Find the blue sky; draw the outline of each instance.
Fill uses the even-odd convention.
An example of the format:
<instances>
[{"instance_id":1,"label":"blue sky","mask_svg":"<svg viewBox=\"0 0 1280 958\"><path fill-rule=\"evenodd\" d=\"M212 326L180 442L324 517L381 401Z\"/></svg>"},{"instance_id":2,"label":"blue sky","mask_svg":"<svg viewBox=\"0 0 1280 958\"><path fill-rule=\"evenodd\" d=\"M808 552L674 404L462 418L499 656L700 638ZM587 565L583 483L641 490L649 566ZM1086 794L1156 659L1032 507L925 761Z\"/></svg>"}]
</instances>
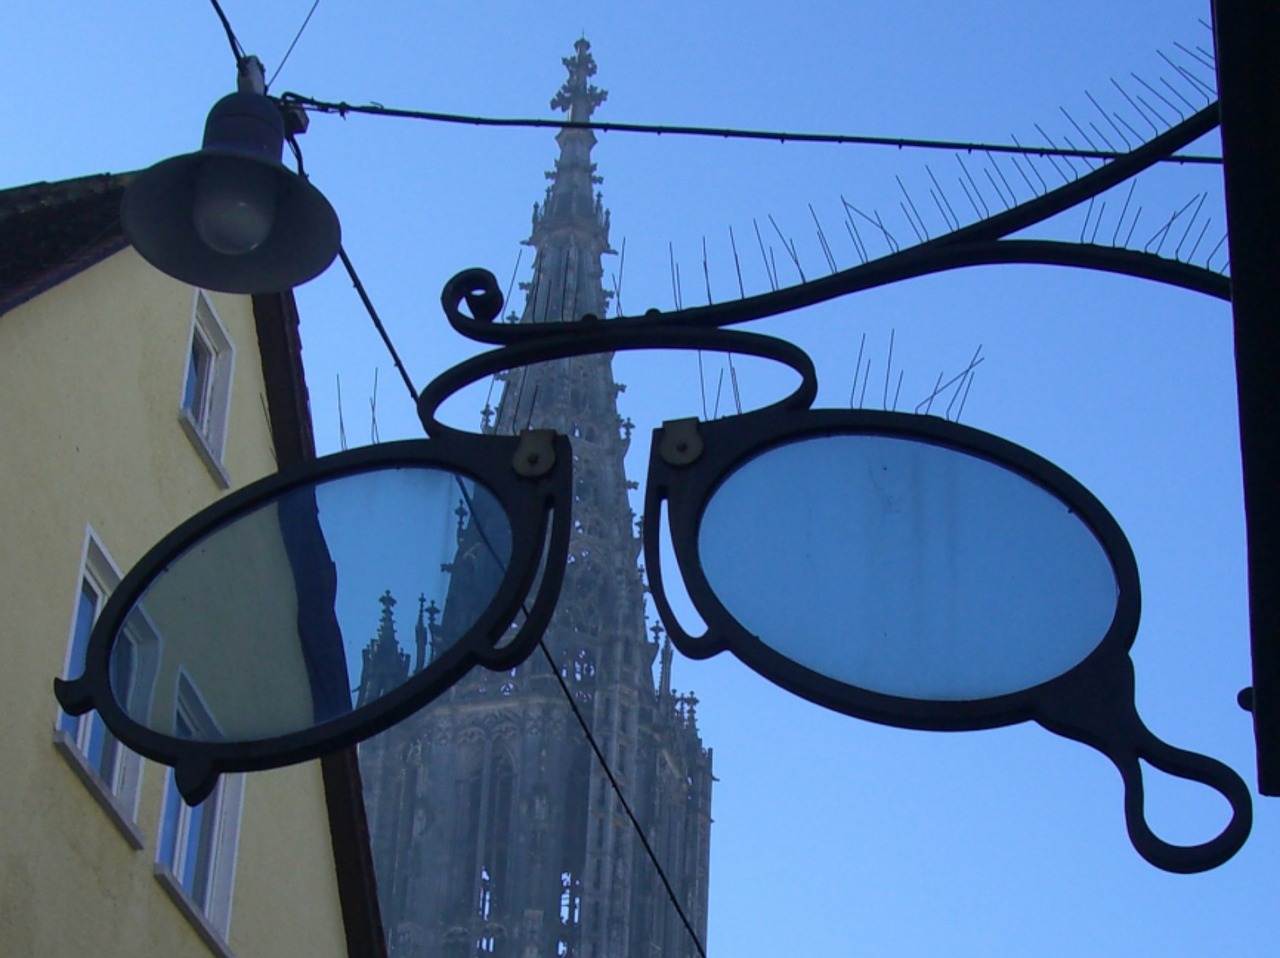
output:
<instances>
[{"instance_id":1,"label":"blue sky","mask_svg":"<svg viewBox=\"0 0 1280 958\"><path fill-rule=\"evenodd\" d=\"M1273 935L1280 828L1274 800L1258 799L1254 836L1235 860L1208 874L1181 878L1152 869L1130 847L1124 831L1119 777L1100 754L1031 726L956 735L886 729L826 712L776 689L724 656L676 666L675 685L699 693L701 730L716 760L709 949L715 955L1047 956L1257 954ZM1097 118L1086 92L1143 129L1111 78L1133 92L1178 76L1155 52L1211 46L1205 0L1024 0L655 4L323 2L272 90L359 103L506 116L545 116L575 39L589 37L609 96L599 119L1028 143L1074 135L1069 118ZM863 334L872 366L868 405L878 404L891 334L905 408L983 349L962 421L1024 445L1075 475L1109 508L1131 539L1143 582L1143 621L1134 650L1139 711L1162 739L1223 759L1253 781L1251 729L1234 696L1249 680L1243 538L1229 308L1216 300L1119 277L1036 267L1002 267L933 276L760 324L800 343L818 359L822 405L846 405ZM768 288L753 228L773 247L783 282L797 277L768 217L791 239L807 276L827 271L809 204L842 267L855 261L840 202L880 211L900 240L908 236L900 180L933 231L942 226L928 193L932 173L963 219L962 170L954 155L878 148L731 143L603 134L595 151L619 257L606 264L628 313L672 306L671 257L679 264L684 303L705 302L702 240L714 299L738 293L728 229L735 231L747 293ZM455 271L480 264L508 283L556 151L550 131L495 131L362 117L315 117L302 143L310 174L341 215L345 244L417 383L477 349L448 329L439 307L439 289ZM3 16L9 94L0 107L7 143L0 162L3 185L133 169L197 148L207 108L234 84L230 52L207 2L139 1L126 6L19 0ZM339 448L337 380L348 443L368 442L375 373L377 427L382 440L420 435L412 406L346 278L334 268L298 292L317 439L324 452ZM620 356L621 406L643 436L665 418L701 414L703 399L693 356ZM1185 167L1144 173L1135 192L1140 244L1185 203L1206 192L1203 260L1223 230L1218 171ZM1216 832L1226 817L1220 801L1195 785L1151 782L1151 823L1169 839L1194 842ZM224 2L242 44L273 72L311 2ZM744 407L764 404L783 388L768 368L738 367ZM1096 227L1099 210L1069 212L1040 233L1070 239ZM457 423L477 425L483 393L448 407ZM1116 228L1121 194L1101 214L1100 237ZM641 480L647 454L637 440L630 475ZM976 156L969 168L995 201Z\"/></svg>"}]
</instances>

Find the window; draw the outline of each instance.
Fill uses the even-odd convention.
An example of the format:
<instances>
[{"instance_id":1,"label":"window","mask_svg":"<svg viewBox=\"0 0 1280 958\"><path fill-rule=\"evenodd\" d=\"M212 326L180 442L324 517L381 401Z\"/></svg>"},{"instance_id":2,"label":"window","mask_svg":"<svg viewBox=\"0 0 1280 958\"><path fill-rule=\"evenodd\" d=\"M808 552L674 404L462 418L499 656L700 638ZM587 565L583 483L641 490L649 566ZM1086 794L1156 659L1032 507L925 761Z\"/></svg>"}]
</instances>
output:
<instances>
[{"instance_id":1,"label":"window","mask_svg":"<svg viewBox=\"0 0 1280 958\"><path fill-rule=\"evenodd\" d=\"M201 457L223 487L230 484L222 463L229 415L234 351L231 341L204 293L197 291L181 399L179 418Z\"/></svg>"},{"instance_id":2,"label":"window","mask_svg":"<svg viewBox=\"0 0 1280 958\"><path fill-rule=\"evenodd\" d=\"M225 940L229 928L244 781L243 775L223 776L210 796L197 806L188 806L179 794L170 769L167 779L157 847L157 877L215 951L226 952ZM219 730L190 679L182 672L178 673L176 731L181 737L220 737Z\"/></svg>"},{"instance_id":3,"label":"window","mask_svg":"<svg viewBox=\"0 0 1280 958\"><path fill-rule=\"evenodd\" d=\"M134 826L142 764L140 757L121 744L109 731L95 711L73 716L59 710L56 729L55 742L134 847L141 847L142 841ZM82 675L90 631L111 590L119 583L120 573L90 528L86 533L71 623L71 630L63 675L69 678ZM138 683L139 659L146 659L135 636L128 636L113 664L112 681L128 703Z\"/></svg>"},{"instance_id":4,"label":"window","mask_svg":"<svg viewBox=\"0 0 1280 958\"><path fill-rule=\"evenodd\" d=\"M187 806L176 789L171 770L168 775L158 846L159 873L180 888L182 893L218 935L225 939L230 922L231 902L243 791L243 775L223 776L208 799L195 806Z\"/></svg>"},{"instance_id":5,"label":"window","mask_svg":"<svg viewBox=\"0 0 1280 958\"><path fill-rule=\"evenodd\" d=\"M204 333L196 326L193 330L182 405L203 433L207 434L211 401L212 378L215 354Z\"/></svg>"}]
</instances>

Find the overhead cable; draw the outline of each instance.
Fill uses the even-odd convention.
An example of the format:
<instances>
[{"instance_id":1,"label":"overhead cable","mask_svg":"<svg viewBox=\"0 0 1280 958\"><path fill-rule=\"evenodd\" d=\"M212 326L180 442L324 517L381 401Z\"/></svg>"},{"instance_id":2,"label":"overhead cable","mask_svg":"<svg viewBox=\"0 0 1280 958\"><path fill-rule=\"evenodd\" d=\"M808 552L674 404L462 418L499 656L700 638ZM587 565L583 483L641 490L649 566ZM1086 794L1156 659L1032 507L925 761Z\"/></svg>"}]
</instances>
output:
<instances>
[{"instance_id":1,"label":"overhead cable","mask_svg":"<svg viewBox=\"0 0 1280 958\"><path fill-rule=\"evenodd\" d=\"M563 120L540 118L498 118L392 108L374 103L363 105L319 100L294 93L284 93L281 100L310 111L341 115L355 114L487 127L570 130L706 137L713 138L893 147L899 149L928 149L958 152L982 152L1101 160L1113 160L1127 154L1115 151L983 143L979 142L837 134L773 131L694 126ZM1219 156L1175 154L1161 160L1183 164L1204 164L1221 165L1223 161Z\"/></svg>"}]
</instances>

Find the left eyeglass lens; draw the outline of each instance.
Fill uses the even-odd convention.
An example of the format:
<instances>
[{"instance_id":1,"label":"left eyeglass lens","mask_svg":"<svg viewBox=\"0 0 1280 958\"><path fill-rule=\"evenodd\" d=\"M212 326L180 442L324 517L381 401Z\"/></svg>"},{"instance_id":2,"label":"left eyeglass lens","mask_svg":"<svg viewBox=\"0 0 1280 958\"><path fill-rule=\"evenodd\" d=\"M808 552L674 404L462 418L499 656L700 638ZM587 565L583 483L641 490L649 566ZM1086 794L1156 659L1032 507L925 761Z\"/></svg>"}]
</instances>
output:
<instances>
[{"instance_id":1,"label":"left eyeglass lens","mask_svg":"<svg viewBox=\"0 0 1280 958\"><path fill-rule=\"evenodd\" d=\"M110 669L113 694L124 711L138 724L162 734L205 741L250 741L299 732L378 700L429 666L480 619L495 596L510 563L512 528L499 502L484 486L447 470L427 467L390 467L296 487L199 539L162 570L128 613L111 649Z\"/></svg>"}]
</instances>

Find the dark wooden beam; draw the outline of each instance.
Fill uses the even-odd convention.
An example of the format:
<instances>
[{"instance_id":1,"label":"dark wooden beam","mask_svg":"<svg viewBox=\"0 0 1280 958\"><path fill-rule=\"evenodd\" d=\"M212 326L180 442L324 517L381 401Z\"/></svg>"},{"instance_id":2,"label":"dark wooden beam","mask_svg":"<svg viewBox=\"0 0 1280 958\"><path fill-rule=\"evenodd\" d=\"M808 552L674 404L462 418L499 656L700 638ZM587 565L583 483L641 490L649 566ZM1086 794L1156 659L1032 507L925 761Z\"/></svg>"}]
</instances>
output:
<instances>
[{"instance_id":1,"label":"dark wooden beam","mask_svg":"<svg viewBox=\"0 0 1280 958\"><path fill-rule=\"evenodd\" d=\"M377 896L376 879L356 748L351 748L322 757L321 763L339 896L349 958L387 958L387 949ZM280 469L314 460L315 450L308 395L303 374L298 314L292 292L252 297L273 444Z\"/></svg>"}]
</instances>

